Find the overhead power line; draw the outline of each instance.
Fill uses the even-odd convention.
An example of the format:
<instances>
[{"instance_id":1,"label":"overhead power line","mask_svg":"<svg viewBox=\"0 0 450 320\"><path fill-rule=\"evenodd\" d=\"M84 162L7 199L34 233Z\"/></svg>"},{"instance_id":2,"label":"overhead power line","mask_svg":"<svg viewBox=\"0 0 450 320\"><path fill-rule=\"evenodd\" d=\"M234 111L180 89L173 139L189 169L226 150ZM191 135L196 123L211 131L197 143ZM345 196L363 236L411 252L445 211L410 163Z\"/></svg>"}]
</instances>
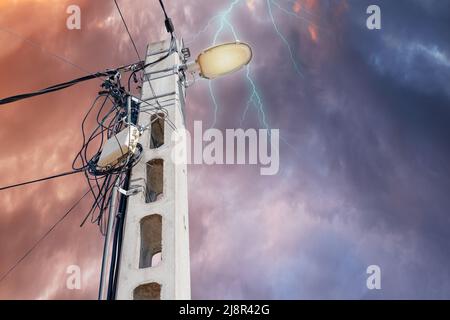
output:
<instances>
[{"instance_id":1,"label":"overhead power line","mask_svg":"<svg viewBox=\"0 0 450 320\"><path fill-rule=\"evenodd\" d=\"M115 74L115 71L107 71L105 72L101 72L86 76L82 77L66 82L58 84L36 91L29 93L21 94L5 98L0 100L0 105L6 104L33 97L41 95L52 92L58 91L72 86L78 83L90 80L96 78L113 75Z\"/></svg>"},{"instance_id":2,"label":"overhead power line","mask_svg":"<svg viewBox=\"0 0 450 320\"><path fill-rule=\"evenodd\" d=\"M44 181L56 178L74 174L79 173L85 171L83 170L74 170L76 171L72 171L59 174L42 178L34 180L24 182L7 186L3 187L0 188L0 192L1 191L17 187L35 183Z\"/></svg>"},{"instance_id":3,"label":"overhead power line","mask_svg":"<svg viewBox=\"0 0 450 320\"><path fill-rule=\"evenodd\" d=\"M174 26L172 22L171 18L168 17L164 4L162 0L159 0L160 5L163 11L165 18L165 25L167 32L168 32L173 35L174 30Z\"/></svg>"},{"instance_id":4,"label":"overhead power line","mask_svg":"<svg viewBox=\"0 0 450 320\"><path fill-rule=\"evenodd\" d=\"M0 31L2 31L14 37L23 41L33 47L39 49L43 52L79 70L87 74L91 74L91 72L62 56L48 50L42 46L42 45L35 41L25 37L10 29L4 28L5 27L0 27Z\"/></svg>"},{"instance_id":5,"label":"overhead power line","mask_svg":"<svg viewBox=\"0 0 450 320\"><path fill-rule=\"evenodd\" d=\"M70 209L64 213L58 221L51 226L49 230L38 239L25 253L14 265L10 267L7 272L3 274L3 275L0 279L0 283L30 254L56 227L72 212L75 208L91 191L92 190L88 190L80 199L76 201L74 205L72 205Z\"/></svg>"},{"instance_id":6,"label":"overhead power line","mask_svg":"<svg viewBox=\"0 0 450 320\"><path fill-rule=\"evenodd\" d=\"M90 192L93 196L94 200L88 213L83 220L80 226L90 217L91 222L98 224L102 233L103 233L107 217L103 213L109 208L109 204L114 195L113 190L114 186L128 189L130 171L140 160L143 153L142 145L137 144L136 151L123 154L120 162L111 166L101 167L98 163L105 141L112 139L121 131L132 123L136 124L140 103L135 103L129 99L131 95L121 84L121 71L131 71L128 85L132 76L143 70L143 77L149 81L148 77L145 73L145 69L162 61L172 54L176 46L176 42L173 25L165 10L163 2L159 1L164 12L166 29L171 35L169 50L157 59L146 64L140 57L137 47L118 4L116 0L114 1L138 58L140 62L110 70L99 72L32 92L5 98L0 100L1 105L65 89L81 82L97 78L105 78L102 85L103 90L99 92L97 97L83 119L81 126L83 141L82 147L73 161L72 166L73 171L30 181L20 183L0 188L0 191L77 173L83 172L90 189L42 236L25 253L19 260L0 277L0 283L58 226ZM111 258L113 266L110 271L110 287L108 296L113 299L117 280L117 259L120 255L123 221L126 203L126 197L122 196L119 208L120 217L114 233L114 244L115 252ZM85 131L85 124L91 112L98 125L90 133ZM143 103L150 105L143 112L147 113L163 109L156 98L157 108L146 102ZM132 119L130 123L123 121L127 117ZM88 147L96 145L95 151ZM152 87L152 93L156 96ZM97 103L103 98L102 102Z\"/></svg>"},{"instance_id":7,"label":"overhead power line","mask_svg":"<svg viewBox=\"0 0 450 320\"><path fill-rule=\"evenodd\" d=\"M124 18L120 8L116 0L114 0L115 5L119 13L123 23L125 27L131 41L138 58L140 59L138 60L142 60L140 57L140 55L136 45L130 32L126 22Z\"/></svg>"},{"instance_id":8,"label":"overhead power line","mask_svg":"<svg viewBox=\"0 0 450 320\"><path fill-rule=\"evenodd\" d=\"M0 100L0 105L6 104L29 98L53 92L60 90L65 89L81 82L82 82L97 78L113 76L118 72L124 70L128 70L134 66L143 64L144 62L140 61L140 62L123 66L112 70L108 70L92 74L82 77L74 79L70 81L54 85L43 89L28 93L22 94L17 95L1 99Z\"/></svg>"}]
</instances>

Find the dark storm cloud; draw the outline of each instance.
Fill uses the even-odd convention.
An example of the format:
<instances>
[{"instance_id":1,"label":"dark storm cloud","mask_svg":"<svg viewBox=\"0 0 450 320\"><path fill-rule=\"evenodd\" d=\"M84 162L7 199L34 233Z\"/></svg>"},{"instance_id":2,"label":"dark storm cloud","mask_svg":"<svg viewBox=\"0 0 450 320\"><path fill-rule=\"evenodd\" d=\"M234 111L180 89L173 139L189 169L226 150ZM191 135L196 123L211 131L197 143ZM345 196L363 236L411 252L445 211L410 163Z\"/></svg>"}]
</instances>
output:
<instances>
[{"instance_id":1,"label":"dark storm cloud","mask_svg":"<svg viewBox=\"0 0 450 320\"><path fill-rule=\"evenodd\" d=\"M343 31L346 36L335 48L322 69L321 75L311 80L319 84L319 88L311 87L308 116L313 122L312 127L321 143L316 145L316 151L322 146L325 150L324 165L330 175L328 182L334 182L333 187L344 191L341 199L350 202L354 209L350 217L354 225L379 235L394 233L402 245L395 249L406 260L396 269L396 260L389 256L383 258L375 251L394 245L384 241L367 246L366 251L374 251L372 261L377 259L387 272L386 276L393 285L383 291L382 295L386 297L426 297L432 295L445 298L449 293L447 264L448 258L448 199L445 195L450 177L448 164L448 137L449 103L446 84L440 81L443 75L448 76L448 67L443 66L435 73L425 75L422 86L436 85L434 90L418 90L417 84L408 85L401 76L395 76L410 70L402 70L403 65L396 65L400 70L391 70L388 75L380 74L378 66L371 64L369 52L375 55L382 51L392 59L401 59L402 52L387 50L377 38L395 35L397 28L389 32L389 17L394 15L400 28L405 11L400 11L396 6L399 2L381 2L384 26L382 30L371 34L364 26L363 4L349 3L351 10ZM407 47L412 43L441 48L443 56L449 56L445 36L423 37L402 35L400 45ZM421 67L435 70L437 62L432 59L426 61L413 59L409 68ZM421 16L422 25L437 18L430 11ZM397 282L391 273L401 273L401 270L409 270ZM443 34L448 33L449 28L436 28L433 32ZM332 215L344 215L337 206ZM317 170L319 166L313 166L311 172ZM363 24L348 23L353 20ZM415 35L415 28L408 30ZM430 276L435 271L436 277ZM325 258L323 265L327 265Z\"/></svg>"},{"instance_id":2,"label":"dark storm cloud","mask_svg":"<svg viewBox=\"0 0 450 320\"><path fill-rule=\"evenodd\" d=\"M263 177L256 166L189 166L192 289L194 298L448 298L450 294L450 273L448 195L450 177L448 140L449 105L449 1L297 1L278 1L279 6L292 13L299 9L300 19L271 5L277 28L272 24L266 2L240 0L228 18L241 40L249 42L255 51L250 73L261 97L269 126L281 130L280 174L272 177ZM84 7L89 17L85 22L91 32L75 35L65 32L55 38L62 48L72 48L67 53L89 68L127 63L136 59L118 20L111 5L99 1ZM251 91L244 72L212 82L218 102L217 128L238 128ZM96 297L94 284L80 293L68 293L60 282L64 277L59 268L75 261L89 269L94 280L100 251L88 250L89 243L81 241L76 253L55 257L57 276L38 275L36 281L49 292L50 297ZM229 7L231 1L185 1L182 7L167 6L176 24L178 34L189 40L189 36L203 29L211 18ZM159 10L147 1L131 1L124 12L140 49L148 42L164 36ZM189 89L187 107L188 128L194 120L203 119L205 128L213 120L212 101L206 81L200 81ZM11 193L2 199L10 209L2 221L2 234L6 238L23 227L26 215L41 204L37 193L29 204L19 204L19 194ZM9 282L10 294L2 292L7 297L36 297L47 296L24 281L26 272L20 272ZM220 19L216 19L190 44L193 54L212 44L213 37L220 26ZM382 11L382 31L370 31L365 27L366 9L369 4L378 4ZM366 289L366 267L377 263L382 269L382 291L374 292ZM20 160L2 157L3 166L16 168L3 180L14 181L27 155L17 146L13 154ZM36 116L47 134L66 111L62 110L47 123L39 112L26 115L23 123L31 124ZM243 126L261 128L260 113L252 105ZM24 73L19 73L11 79L2 79L9 91L17 89ZM36 146L33 161L42 162L51 145L50 137L40 153ZM29 78L27 86L41 87L40 82L58 74ZM53 255L48 251L31 263L30 267L47 265L43 259ZM286 44L277 29L289 43L302 75L297 73ZM28 126L19 140L26 141L33 136L35 126ZM3 115L15 126L20 125L12 110ZM234 40L226 26L218 42ZM76 134L77 112L73 111L71 138ZM17 244L10 249L2 249L8 256L20 250ZM44 230L48 221L32 221L28 225L39 224ZM26 178L36 172L34 167L19 176ZM55 158L68 162L71 149L66 154ZM64 238L49 242L47 251ZM70 236L76 239L78 230L75 224ZM15 259L10 257L2 265L2 270ZM28 235L20 247L25 248L32 235ZM28 148L41 144L31 138ZM62 199L69 204L72 200L66 192ZM48 212L60 207L68 207L53 203ZM91 92L87 92L82 102L88 103ZM4 129L0 135L6 139L8 130ZM95 242L94 230L88 239ZM50 203L54 191L45 198ZM50 104L45 115L55 108ZM52 105L64 100L51 100Z\"/></svg>"},{"instance_id":3,"label":"dark storm cloud","mask_svg":"<svg viewBox=\"0 0 450 320\"><path fill-rule=\"evenodd\" d=\"M224 212L205 212L209 220L222 223L232 219L242 220L239 229L226 225L219 229L237 242L242 229L252 241L239 249L230 243L223 262L215 266L201 259L202 269L200 281L202 285L194 292L196 297L203 297L205 287L224 288L213 292L213 297L227 296L227 289L244 297L290 298L403 298L449 297L448 247L449 235L448 200L446 194L450 179L448 160L448 124L449 119L448 78L448 19L443 18L442 2L435 8L418 3L381 1L383 30L370 32L365 26L365 10L371 2L349 1L347 12L337 18L328 10L319 11L325 22L325 31L319 34L318 46L311 45L300 30L296 31L291 22L283 21L282 29L295 46L295 52L304 66L304 78L300 77L293 71L285 48L273 34L273 30L267 20L264 29L252 30L251 25L245 30L251 39L265 39L256 42L255 59L271 61L255 71L272 125L279 127L291 146L282 145L282 175L269 183L261 179L258 192L250 194L242 180L235 176L233 186L246 194L245 201L251 203L250 208L239 208L243 202L228 196L239 213L233 218L223 216ZM257 258L252 256L267 238L260 238L263 229L247 227L246 221L253 210L255 223L259 226L261 216L269 215L296 226L292 230L283 223L273 226L278 245ZM365 268L370 264L379 264L383 271L384 289L380 292L369 292L365 287ZM206 284L205 273L207 269L222 271L220 279ZM256 278L264 279L263 283L254 282L246 270L256 265ZM307 227L308 237L300 235L309 219L321 221ZM278 207L266 197L274 193L284 207ZM271 203L271 213L264 213L260 203ZM228 117L239 111L241 104L221 116ZM253 177L251 181L255 183L260 179ZM393 47L388 39L395 39ZM226 178L234 177L229 171ZM267 43L273 44L267 51ZM205 226L200 232L208 232Z\"/></svg>"}]
</instances>

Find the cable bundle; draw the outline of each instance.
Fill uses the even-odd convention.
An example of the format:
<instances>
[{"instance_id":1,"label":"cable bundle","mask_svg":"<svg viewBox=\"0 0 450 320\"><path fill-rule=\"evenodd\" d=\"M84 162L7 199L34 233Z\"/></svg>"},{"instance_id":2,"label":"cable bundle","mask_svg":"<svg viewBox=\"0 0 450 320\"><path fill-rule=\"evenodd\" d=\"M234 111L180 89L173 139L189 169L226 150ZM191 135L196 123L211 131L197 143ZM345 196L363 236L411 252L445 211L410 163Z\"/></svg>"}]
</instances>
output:
<instances>
[{"instance_id":1,"label":"cable bundle","mask_svg":"<svg viewBox=\"0 0 450 320\"><path fill-rule=\"evenodd\" d=\"M104 142L113 137L128 126L124 120L128 118L128 105L127 103L128 95L120 84L120 76L117 74L108 78L102 85L104 90L100 92L87 112L84 117L81 126L83 139L81 149L77 154L72 164L72 169L75 171L83 170L91 192L94 198L94 201L88 213L82 222L81 227L90 217L90 221L99 225L101 233L105 234L107 222L107 218L104 212L108 209L111 202L112 193L114 186L122 186L127 172L138 162L142 154L142 146L138 145L135 153L130 153L124 154L120 161L113 166L105 167L99 167L97 164L101 154ZM88 134L86 132L86 123L90 117L94 117L97 126ZM139 105L133 103L131 106L131 116L132 120L136 125Z\"/></svg>"},{"instance_id":2,"label":"cable bundle","mask_svg":"<svg viewBox=\"0 0 450 320\"><path fill-rule=\"evenodd\" d=\"M86 76L28 93L21 94L0 99L0 105L7 104L61 90L91 79L107 78L103 83L103 90L98 95L84 117L81 127L83 138L83 143L72 164L73 171L58 174L38 179L1 187L1 191L65 176L83 172L89 185L89 190L43 235L33 245L23 256L0 277L0 283L58 226L90 192L94 196L94 201L88 213L82 221L81 226L90 218L91 222L98 224L101 232L104 236L108 218L103 213L111 206L114 186L129 189L131 168L138 163L142 155L143 150L141 145L137 144L136 150L132 153L123 154L119 162L110 167L98 167L98 163L105 141L114 137L127 126L137 123L139 112L157 116L153 121L159 118L161 114L167 124L175 130L175 126L168 118L167 107L171 105L169 100L160 102L145 71L146 68L164 60L176 51L176 42L173 23L167 14L162 0L159 1L164 14L166 30L171 36L170 46L166 53L156 60L146 64L141 58L118 4L116 0L114 0L140 62L96 73L90 73ZM114 238L112 242L113 248L111 256L107 299L114 299L117 283L118 257L120 257L121 245L123 234L123 226L127 204L126 196L121 195L119 203L118 212L114 218L115 222ZM137 74L143 70L141 81L145 79L148 83L155 99L154 104L137 99L145 107L141 108L138 103L132 103L128 106L127 101L131 94L131 79L138 83ZM120 84L120 71L131 72L128 80L128 93ZM85 130L85 126L90 115L95 115L96 126L88 136ZM63 58L56 56L60 59L82 70L84 69ZM142 132L149 129L152 119L149 124L138 129ZM106 258L104 253L102 265ZM168 105L160 105L168 101ZM128 123L123 119L131 119Z\"/></svg>"}]
</instances>

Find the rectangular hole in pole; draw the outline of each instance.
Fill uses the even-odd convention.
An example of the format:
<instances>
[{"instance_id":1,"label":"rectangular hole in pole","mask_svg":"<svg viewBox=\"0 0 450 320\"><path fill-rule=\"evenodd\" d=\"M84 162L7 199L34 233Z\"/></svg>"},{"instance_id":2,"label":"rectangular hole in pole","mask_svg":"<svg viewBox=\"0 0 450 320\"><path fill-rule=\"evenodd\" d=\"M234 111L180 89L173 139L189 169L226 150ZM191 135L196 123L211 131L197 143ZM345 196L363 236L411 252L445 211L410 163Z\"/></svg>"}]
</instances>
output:
<instances>
[{"instance_id":1,"label":"rectangular hole in pole","mask_svg":"<svg viewBox=\"0 0 450 320\"><path fill-rule=\"evenodd\" d=\"M158 214L153 214L142 218L140 225L140 238L141 240L140 251L139 268L145 268L154 267L161 262L162 242L162 216Z\"/></svg>"},{"instance_id":2,"label":"rectangular hole in pole","mask_svg":"<svg viewBox=\"0 0 450 320\"><path fill-rule=\"evenodd\" d=\"M164 144L164 132L165 114L163 113L159 113L152 115L150 121L151 121L150 140L150 149L154 149L158 148Z\"/></svg>"},{"instance_id":3,"label":"rectangular hole in pole","mask_svg":"<svg viewBox=\"0 0 450 320\"><path fill-rule=\"evenodd\" d=\"M161 198L163 194L163 184L164 176L163 178L164 166L164 161L161 159L154 159L147 162L146 169L147 178L146 193L146 203L154 202Z\"/></svg>"},{"instance_id":4,"label":"rectangular hole in pole","mask_svg":"<svg viewBox=\"0 0 450 320\"><path fill-rule=\"evenodd\" d=\"M151 282L151 283L141 285L134 289L133 294L133 299L136 300L159 300L161 299L160 294L161 296L161 285L155 282Z\"/></svg>"}]
</instances>

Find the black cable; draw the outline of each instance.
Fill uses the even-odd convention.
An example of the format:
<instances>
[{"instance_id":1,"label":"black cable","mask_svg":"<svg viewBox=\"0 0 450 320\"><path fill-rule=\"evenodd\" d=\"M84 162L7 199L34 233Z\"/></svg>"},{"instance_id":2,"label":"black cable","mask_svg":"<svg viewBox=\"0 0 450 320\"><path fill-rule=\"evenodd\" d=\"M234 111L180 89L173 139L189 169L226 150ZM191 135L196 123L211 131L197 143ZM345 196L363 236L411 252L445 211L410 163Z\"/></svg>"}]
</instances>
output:
<instances>
[{"instance_id":1,"label":"black cable","mask_svg":"<svg viewBox=\"0 0 450 320\"><path fill-rule=\"evenodd\" d=\"M90 190L89 190L78 200L75 203L55 224L53 224L51 228L42 236L35 243L7 272L0 278L0 282L2 282L19 264L37 247L41 241L45 239L56 227L56 226L64 220L73 210L90 192Z\"/></svg>"},{"instance_id":2,"label":"black cable","mask_svg":"<svg viewBox=\"0 0 450 320\"><path fill-rule=\"evenodd\" d=\"M118 242L119 231L121 227L122 223L121 224L122 218L120 211L115 217L116 221L113 237L112 245L112 249L110 261L110 268L109 272L107 292L107 297L106 295L107 300L114 300L115 292L113 289L116 271L117 271L118 259L118 255L117 255L119 243Z\"/></svg>"},{"instance_id":3,"label":"black cable","mask_svg":"<svg viewBox=\"0 0 450 320\"><path fill-rule=\"evenodd\" d=\"M118 213L116 217L116 227L114 232L113 249L111 257L110 271L109 276L109 282L107 296L108 300L114 300L116 296L119 270L119 264L121 255L123 238L123 232L127 206L128 197L121 194L119 202ZM125 179L123 184L125 189L128 191L130 184L131 169L125 173Z\"/></svg>"},{"instance_id":4,"label":"black cable","mask_svg":"<svg viewBox=\"0 0 450 320\"><path fill-rule=\"evenodd\" d=\"M139 71L168 57L173 51L174 39L172 35L170 47L167 54L157 60L146 65L144 61L118 68L114 70L108 70L51 86L34 92L17 95L0 100L0 105L64 89L81 82L96 78L107 77L103 84L103 90L98 95L84 117L81 126L83 141L81 149L77 154L72 164L73 171L22 183L0 188L0 191L33 183L82 172L84 173L89 186L89 190L55 224L26 252L24 256L1 277L0 282L10 274L38 245L44 239L48 236L60 222L64 220L75 207L90 192L93 196L94 200L88 213L82 222L81 227L90 216L91 222L97 223L102 234L106 225L106 219L104 213L108 208L115 186L128 188L130 171L139 161L144 153L141 145L137 144L135 152L123 154L119 162L104 168L96 166L101 154L105 139L118 138L115 136L125 128L126 124L123 120L128 116L127 99L129 95L120 84L120 71L126 69L134 74ZM111 284L110 288L114 298L117 281L118 264L120 256L127 197L121 194L118 220L114 236L114 255L111 261L114 265L110 278ZM97 125L89 135L85 130L85 125L89 116L96 109L95 121ZM139 54L116 0L115 2L139 59ZM139 104L132 104L131 116L138 114ZM109 109L105 109L108 102L113 105ZM103 97L105 97L101 104L96 103ZM81 165L77 165L78 161L81 161Z\"/></svg>"},{"instance_id":5,"label":"black cable","mask_svg":"<svg viewBox=\"0 0 450 320\"><path fill-rule=\"evenodd\" d=\"M162 0L159 0L160 5L162 9L166 19L168 19L168 16L166 11L165 8L164 4Z\"/></svg>"},{"instance_id":6,"label":"black cable","mask_svg":"<svg viewBox=\"0 0 450 320\"><path fill-rule=\"evenodd\" d=\"M126 123L122 121L128 117L128 94L123 88L120 83L120 77L115 76L105 80L103 87L105 90L100 92L86 113L81 123L82 139L82 146L71 165L74 170L83 169L88 185L97 191L92 191L94 201L89 211L82 221L80 226L84 225L86 221L90 218L91 223L96 223L103 235L106 229L107 215L103 213L108 209L113 188L117 183L110 184L108 181L119 181L118 185L121 186L123 181L120 177L125 172L137 164L142 154L142 146L138 145L137 150L132 155L124 152L121 160L117 163L107 167L98 167L97 164L100 158L105 139L117 139L116 135L126 127ZM95 118L96 127L93 128L90 134L86 134L86 125L90 117ZM137 113L138 104L133 103L131 107L132 115Z\"/></svg>"},{"instance_id":7,"label":"black cable","mask_svg":"<svg viewBox=\"0 0 450 320\"><path fill-rule=\"evenodd\" d=\"M140 71L140 70L144 70L144 77L149 83L153 94L155 95L153 88L150 81L145 73L146 68L163 60L170 56L173 51L173 48L175 43L174 30L174 26L171 19L168 17L163 1L159 0L162 9L165 17L165 24L167 32L169 32L171 36L171 42L167 54L154 61L139 67L133 70L129 77L128 82L128 91L131 92L131 87L130 83L132 77L135 77L136 73ZM142 61L139 54L134 41L128 29L127 25L118 5L116 0L114 0L117 8L121 16L123 22L136 52L138 59ZM161 109L161 106L156 98L156 102Z\"/></svg>"},{"instance_id":8,"label":"black cable","mask_svg":"<svg viewBox=\"0 0 450 320\"><path fill-rule=\"evenodd\" d=\"M81 124L83 139L82 147L75 158L72 165L73 169L78 169L76 163L79 159L82 162L81 167L86 167L85 173L86 179L91 189L95 187L98 191L92 191L94 201L88 213L79 226L83 226L87 219L91 216L91 222L99 225L101 233L104 234L104 222L103 213L108 207L108 200L111 194L111 191L114 185L109 185L109 181L115 173L113 170L98 171L97 167L97 163L101 153L105 134L108 139L116 133L111 131L112 127L116 126L119 119L119 113L120 109L111 98L109 93L105 94L99 94L92 105L87 112ZM85 124L92 111L98 106L97 102L101 97L105 97L95 117L95 120L98 126L94 129L89 137L86 137L85 130ZM108 100L112 102L112 106L100 120L100 116ZM87 155L91 144L97 145L97 139L100 140L97 147L93 152L93 156ZM118 92L119 96L125 94L114 88L109 88L110 90ZM95 182L93 186L91 180ZM98 210L98 214L94 213ZM120 126L117 131L120 130Z\"/></svg>"},{"instance_id":9,"label":"black cable","mask_svg":"<svg viewBox=\"0 0 450 320\"><path fill-rule=\"evenodd\" d=\"M114 0L115 5L119 13L126 30L131 41L139 61L142 61L139 52L132 36L129 30L126 22L124 18L120 8L116 0ZM130 82L131 78L135 76L135 75L138 70L133 70L128 80L128 91L130 91Z\"/></svg>"},{"instance_id":10,"label":"black cable","mask_svg":"<svg viewBox=\"0 0 450 320\"><path fill-rule=\"evenodd\" d=\"M139 52L129 30L125 20L123 16L119 6L116 0L114 0L114 2L122 20L128 34L134 48L139 59L139 60L143 60L140 57Z\"/></svg>"},{"instance_id":11,"label":"black cable","mask_svg":"<svg viewBox=\"0 0 450 320\"><path fill-rule=\"evenodd\" d=\"M145 80L150 81L146 76L145 73L145 69L148 67L158 63L169 57L173 52L174 44L175 44L174 39L174 37L171 41L169 49L167 53L156 60L148 63L147 64L143 64L135 69L130 75L128 81L128 91L130 91L130 81L133 76L138 72L142 70L144 70L144 77L146 77L147 79Z\"/></svg>"},{"instance_id":12,"label":"black cable","mask_svg":"<svg viewBox=\"0 0 450 320\"><path fill-rule=\"evenodd\" d=\"M1 187L0 190L1 191L8 189L17 187L25 185L32 184L38 182L40 182L56 178L74 174L79 173L84 171L83 169L79 169L79 170L72 171L59 174L38 179L20 183L18 184L10 185L5 187Z\"/></svg>"},{"instance_id":13,"label":"black cable","mask_svg":"<svg viewBox=\"0 0 450 320\"><path fill-rule=\"evenodd\" d=\"M101 77L108 76L112 75L116 73L116 71L107 71L105 72L101 72L86 76L82 77L66 82L54 85L34 92L16 95L2 99L0 99L0 105L6 104L33 97L57 91L68 88L78 83Z\"/></svg>"},{"instance_id":14,"label":"black cable","mask_svg":"<svg viewBox=\"0 0 450 320\"><path fill-rule=\"evenodd\" d=\"M128 197L124 195L119 195L119 201L118 212L115 216L115 225L112 242L111 244L112 248L110 259L110 264L107 289L107 294L106 298L109 300L114 300L116 296L120 258L122 247L124 222L125 220ZM127 190L129 189L131 171L132 167L138 163L143 151L142 145L138 144L137 146L137 150L132 156L128 156L127 161L120 170L119 177L124 176L124 179L120 181L118 185ZM133 104L132 102L131 109L131 120L132 124L136 125L138 121L139 109L139 104ZM115 195L113 193L110 197ZM105 264L105 261L101 262Z\"/></svg>"},{"instance_id":15,"label":"black cable","mask_svg":"<svg viewBox=\"0 0 450 320\"><path fill-rule=\"evenodd\" d=\"M165 9L165 8L164 4L162 0L159 0L160 5L163 11L165 18L165 25L167 32L173 35L174 30L174 26L172 22L171 18L169 18Z\"/></svg>"},{"instance_id":16,"label":"black cable","mask_svg":"<svg viewBox=\"0 0 450 320\"><path fill-rule=\"evenodd\" d=\"M29 98L65 89L81 82L82 82L97 78L112 76L116 75L119 71L124 70L130 69L136 65L140 65L145 62L140 61L140 62L119 67L113 70L108 70L101 72L99 72L82 77L74 79L70 81L58 84L42 89L29 93L21 94L1 99L0 100L0 105L15 102L20 100Z\"/></svg>"}]
</instances>

